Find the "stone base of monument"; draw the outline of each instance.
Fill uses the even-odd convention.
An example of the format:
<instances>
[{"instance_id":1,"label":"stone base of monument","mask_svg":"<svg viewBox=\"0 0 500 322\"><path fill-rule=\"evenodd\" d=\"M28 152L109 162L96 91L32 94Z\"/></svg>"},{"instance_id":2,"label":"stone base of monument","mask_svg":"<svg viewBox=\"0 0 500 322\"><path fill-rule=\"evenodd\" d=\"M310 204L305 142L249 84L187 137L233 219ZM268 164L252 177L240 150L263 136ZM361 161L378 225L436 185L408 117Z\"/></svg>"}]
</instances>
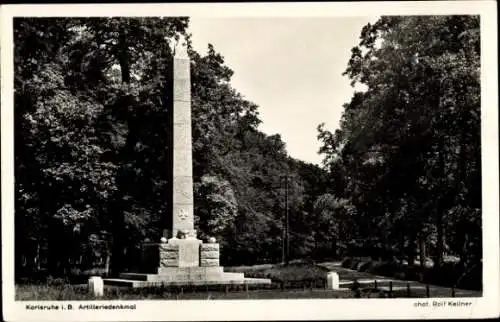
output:
<instances>
[{"instance_id":1,"label":"stone base of monument","mask_svg":"<svg viewBox=\"0 0 500 322\"><path fill-rule=\"evenodd\" d=\"M104 279L104 285L110 285L136 287L145 287L165 285L179 286L186 285L210 285L233 284L271 284L271 279L253 278L246 278L243 273L236 273L224 272L223 267L219 266L219 244L213 243L202 243L202 241L194 238L190 239L181 239L173 238L168 240L168 243L151 243L143 244L143 253L141 272L133 273L121 273L119 278L112 278Z\"/></svg>"}]
</instances>

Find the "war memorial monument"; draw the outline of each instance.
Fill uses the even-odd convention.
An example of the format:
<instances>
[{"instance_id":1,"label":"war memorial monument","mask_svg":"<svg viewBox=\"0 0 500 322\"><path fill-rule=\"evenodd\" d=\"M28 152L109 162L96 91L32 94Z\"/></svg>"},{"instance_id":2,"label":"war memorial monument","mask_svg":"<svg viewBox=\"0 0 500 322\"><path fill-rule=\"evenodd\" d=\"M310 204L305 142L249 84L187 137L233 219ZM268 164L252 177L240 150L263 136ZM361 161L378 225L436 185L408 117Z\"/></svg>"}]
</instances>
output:
<instances>
[{"instance_id":1,"label":"war memorial monument","mask_svg":"<svg viewBox=\"0 0 500 322\"><path fill-rule=\"evenodd\" d=\"M186 45L179 42L171 59L168 73L170 88L174 95L169 101L168 108L172 117L171 126L173 133L171 162L172 170L172 204L171 213L173 226L166 230L170 232L168 236L164 235L158 243L146 243L142 245L143 253L141 267L141 271L132 273L121 273L119 278L112 278L104 279L104 285L118 285L134 287L143 287L159 285L175 285L246 284L271 284L270 279L245 278L243 273L225 273L219 262L219 245L213 237L205 243L197 238L197 233L194 227L194 214L192 160L191 109L191 95L190 60L187 51Z\"/></svg>"}]
</instances>

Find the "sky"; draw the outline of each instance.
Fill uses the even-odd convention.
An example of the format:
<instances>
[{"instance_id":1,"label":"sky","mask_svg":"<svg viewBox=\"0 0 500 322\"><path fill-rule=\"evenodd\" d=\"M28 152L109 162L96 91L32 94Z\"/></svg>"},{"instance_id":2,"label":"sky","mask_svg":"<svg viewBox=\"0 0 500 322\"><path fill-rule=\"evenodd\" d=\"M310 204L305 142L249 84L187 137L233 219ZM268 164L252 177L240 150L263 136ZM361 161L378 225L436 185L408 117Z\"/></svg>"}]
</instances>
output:
<instances>
[{"instance_id":1,"label":"sky","mask_svg":"<svg viewBox=\"0 0 500 322\"><path fill-rule=\"evenodd\" d=\"M317 126L322 123L326 123L326 128L332 131L337 128L342 112L342 106L350 100L354 91L348 78L341 75L346 69L352 47L358 45L361 28L368 23L376 21L377 17L335 17L313 18L306 17L258 18L203 18L191 17L189 30L192 34L193 48L201 54L205 54L209 43L224 57L226 65L235 72L230 84L246 98L259 106L259 112L262 123L259 129L269 135L278 133L286 144L286 149L292 157L311 163L320 164L322 158L318 153L320 143L317 139Z\"/></svg>"}]
</instances>

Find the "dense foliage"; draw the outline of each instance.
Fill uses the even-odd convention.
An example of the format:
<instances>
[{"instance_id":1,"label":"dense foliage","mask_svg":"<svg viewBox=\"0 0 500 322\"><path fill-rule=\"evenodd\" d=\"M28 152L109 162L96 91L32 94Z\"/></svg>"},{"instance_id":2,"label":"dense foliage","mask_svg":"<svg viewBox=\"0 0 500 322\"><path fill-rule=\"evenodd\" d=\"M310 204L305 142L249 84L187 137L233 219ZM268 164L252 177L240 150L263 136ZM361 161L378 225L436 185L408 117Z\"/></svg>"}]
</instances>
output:
<instances>
[{"instance_id":1,"label":"dense foliage","mask_svg":"<svg viewBox=\"0 0 500 322\"><path fill-rule=\"evenodd\" d=\"M359 239L393 250L396 256L405 258L412 264L418 254L423 262L427 256L432 257L436 266L443 265L444 254L458 256L465 272L481 266L481 233L480 51L479 18L474 16L417 16L413 17L383 17L374 24L365 26L361 33L359 46L354 47L345 73L352 81L353 85L359 83L366 86L366 91L356 92L349 103L345 104L339 129L333 133L320 126L319 137L323 144L324 164L342 189L337 191L354 210L350 219L355 223L346 240ZM336 203L330 197L330 209Z\"/></svg>"},{"instance_id":2,"label":"dense foliage","mask_svg":"<svg viewBox=\"0 0 500 322\"><path fill-rule=\"evenodd\" d=\"M318 190L316 180L323 172L318 167L289 158L279 135L269 136L257 130L260 121L256 105L244 99L230 84L232 70L224 65L224 58L210 45L205 56L192 50L187 33L188 18L32 19L15 19L15 116L16 272L47 268L52 275L65 274L76 266L84 270L107 261L114 273L131 267L140 252L140 243L146 239L157 241L169 223L169 175L170 135L166 102L169 96L167 73L171 44L175 43L180 35L187 36L191 59L194 173L195 187L195 219L200 238L214 236L221 242L223 263L277 262L281 259L284 208L282 176L290 176L289 199L295 236L292 240L301 254L312 250L303 246L308 236L303 214L312 210L311 193Z\"/></svg>"},{"instance_id":3,"label":"dense foliage","mask_svg":"<svg viewBox=\"0 0 500 322\"><path fill-rule=\"evenodd\" d=\"M285 195L284 180L288 180L288 206L290 218L290 257L324 259L344 254L405 259L412 264L418 254L423 262L430 255L439 267L444 261L444 254L458 256L463 273L481 266L481 192L479 18L471 16L441 16L437 17L385 17L362 28L359 46L354 47L345 74L355 83L365 84L367 91L356 92L344 110L339 129L332 133L320 125L318 138L322 143L323 167L292 159L279 135L267 135L259 131L258 106L242 97L230 84L233 72L211 44L204 55L192 49L187 31L189 18L16 18L14 22L15 48L15 225L17 277L45 267L51 275L66 274L76 267L82 270L109 264L113 273L132 268L143 240L158 240L170 220L169 172L171 132L168 128L168 73L171 43L186 35L191 59L195 220L200 239L215 236L221 244L223 265L280 262L282 255Z\"/></svg>"}]
</instances>

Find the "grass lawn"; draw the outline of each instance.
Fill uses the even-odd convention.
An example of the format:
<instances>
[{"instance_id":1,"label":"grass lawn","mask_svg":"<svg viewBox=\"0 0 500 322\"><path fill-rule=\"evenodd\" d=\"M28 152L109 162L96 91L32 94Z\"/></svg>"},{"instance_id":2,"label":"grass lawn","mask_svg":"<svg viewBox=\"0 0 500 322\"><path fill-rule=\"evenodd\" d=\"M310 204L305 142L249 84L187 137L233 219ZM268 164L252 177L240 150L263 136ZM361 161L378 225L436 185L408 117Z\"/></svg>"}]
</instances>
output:
<instances>
[{"instance_id":1,"label":"grass lawn","mask_svg":"<svg viewBox=\"0 0 500 322\"><path fill-rule=\"evenodd\" d=\"M389 278L375 276L369 273L351 270L325 263L320 266L311 264L292 264L288 266L278 265L261 265L241 267L231 267L224 269L229 272L244 272L246 277L269 278L273 281L272 285L262 286L254 286L232 285L227 290L225 286L206 287L202 286L195 288L186 287L174 289L170 288L160 288L134 289L123 287L105 286L105 296L99 299L143 300L147 299L178 300L212 300L221 299L225 300L236 299L316 299L339 298L381 298L388 297ZM67 284L51 285L46 284L36 285L23 284L16 286L16 300L92 300L96 299L88 294L86 285L71 285ZM325 290L326 277L327 273L333 270L339 274L341 282L346 281L363 280L367 281L377 279L377 289L373 283L363 284L359 292L351 291L347 285L341 290ZM410 282L410 293L407 292L407 281L400 281L392 279L393 292L391 296L401 298L408 297L423 298L427 297L426 285L416 282ZM430 297L452 297L451 289L432 285L428 288ZM455 297L474 297L481 296L481 292L461 290L455 290Z\"/></svg>"},{"instance_id":2,"label":"grass lawn","mask_svg":"<svg viewBox=\"0 0 500 322\"><path fill-rule=\"evenodd\" d=\"M385 280L385 282L379 282L378 285L382 287L388 287L389 281L393 281L393 288L401 288L406 287L409 282L411 288L410 295L412 297L426 297L426 284L421 283L414 281L407 281L381 276L377 276L367 272L362 272L341 267L332 263L321 263L320 266L329 270L337 272L341 281L344 280L348 281L361 280ZM430 297L452 297L452 288L433 285L429 285L430 291ZM455 297L482 297L482 292L480 291L455 289ZM397 296L401 294L399 297L406 297L406 290L398 290L396 294ZM369 287L373 286L373 283L366 285Z\"/></svg>"},{"instance_id":3,"label":"grass lawn","mask_svg":"<svg viewBox=\"0 0 500 322\"><path fill-rule=\"evenodd\" d=\"M352 298L356 295L349 290L326 290L325 285L328 269L310 264L293 264L286 266L279 265L259 265L253 266L225 268L226 272L244 272L246 277L269 278L273 281L273 285L261 286L249 286L248 290L243 286L232 286L226 291L226 286L216 287L208 290L200 286L196 291L187 287L182 290L163 289L159 288L153 289L133 289L118 287L106 287L103 299L188 299L204 300L209 299L293 299L328 298ZM94 299L87 293L86 285L72 285L63 284L59 285L17 285L16 290L16 300L89 300Z\"/></svg>"},{"instance_id":4,"label":"grass lawn","mask_svg":"<svg viewBox=\"0 0 500 322\"><path fill-rule=\"evenodd\" d=\"M270 265L272 264L250 266L230 267L225 268L225 271L230 272L238 272L245 273L245 277L264 278L268 278L276 282L284 282L282 281L292 282L307 281L305 282L315 281L318 283L325 282L327 274L330 269L312 264L306 264L298 263L296 264L290 264L287 266L280 264Z\"/></svg>"},{"instance_id":5,"label":"grass lawn","mask_svg":"<svg viewBox=\"0 0 500 322\"><path fill-rule=\"evenodd\" d=\"M309 299L340 298L353 298L355 294L350 291L335 291L323 289L288 289L284 290L278 289L251 289L247 291L243 289L237 290L232 290L226 293L223 289L219 290L201 291L196 292L187 290L181 293L158 289L133 289L114 287L106 287L102 300L171 300L215 300L219 299L223 300L240 299ZM86 290L86 285L62 285L58 286L40 285L16 285L16 300L22 301L27 300L31 301L38 300L96 300L97 298L89 295Z\"/></svg>"}]
</instances>

